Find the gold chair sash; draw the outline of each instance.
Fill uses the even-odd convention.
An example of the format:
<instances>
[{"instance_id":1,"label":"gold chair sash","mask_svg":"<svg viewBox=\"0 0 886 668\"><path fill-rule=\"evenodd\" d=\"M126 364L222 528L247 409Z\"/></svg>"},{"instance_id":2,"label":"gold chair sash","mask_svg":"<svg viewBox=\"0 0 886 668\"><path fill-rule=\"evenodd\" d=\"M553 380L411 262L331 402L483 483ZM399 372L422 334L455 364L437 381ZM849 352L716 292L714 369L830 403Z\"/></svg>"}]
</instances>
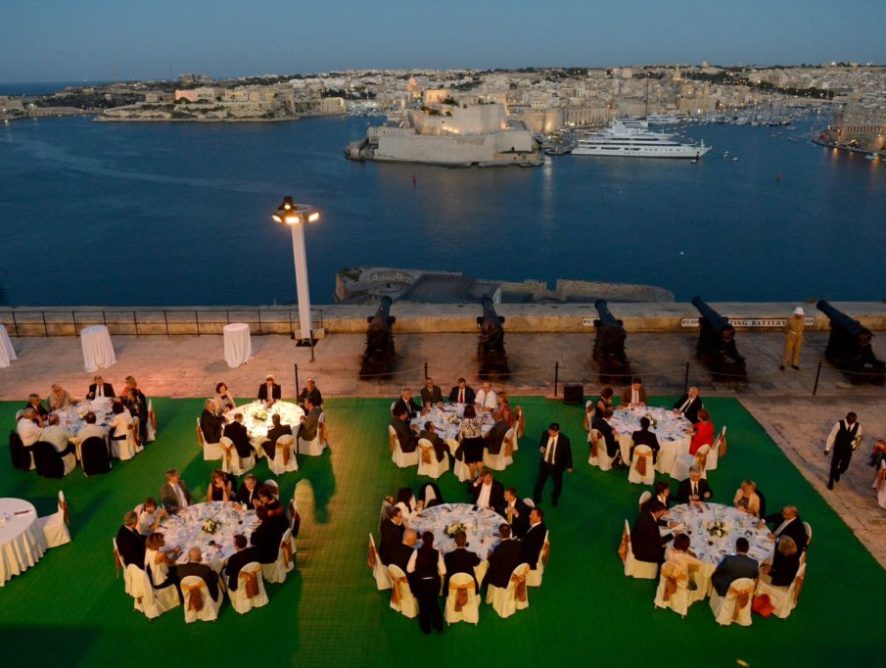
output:
<instances>
[{"instance_id":1,"label":"gold chair sash","mask_svg":"<svg viewBox=\"0 0 886 668\"><path fill-rule=\"evenodd\" d=\"M118 578L123 567L121 557L117 549L115 547L114 552L115 569L116 577Z\"/></svg>"},{"instance_id":2,"label":"gold chair sash","mask_svg":"<svg viewBox=\"0 0 886 668\"><path fill-rule=\"evenodd\" d=\"M882 492L884 484L886 484L886 468L881 468L877 475L876 482L876 488L878 492Z\"/></svg>"},{"instance_id":3,"label":"gold chair sash","mask_svg":"<svg viewBox=\"0 0 886 668\"><path fill-rule=\"evenodd\" d=\"M666 562L662 565L661 572L661 576L665 583L663 595L663 601L668 602L678 588L678 579L680 570L676 563L670 562Z\"/></svg>"},{"instance_id":4,"label":"gold chair sash","mask_svg":"<svg viewBox=\"0 0 886 668\"><path fill-rule=\"evenodd\" d=\"M696 464L702 472L706 470L706 465L708 453L707 452L703 454L697 453L695 457L695 462Z\"/></svg>"},{"instance_id":5,"label":"gold chair sash","mask_svg":"<svg viewBox=\"0 0 886 668\"><path fill-rule=\"evenodd\" d=\"M618 554L622 561L625 562L630 548L630 535L626 527L623 532L620 544L618 550Z\"/></svg>"},{"instance_id":6,"label":"gold chair sash","mask_svg":"<svg viewBox=\"0 0 886 668\"><path fill-rule=\"evenodd\" d=\"M421 457L422 463L428 465L432 464L432 455L431 457L432 448L428 447L420 447L421 453Z\"/></svg>"},{"instance_id":7,"label":"gold chair sash","mask_svg":"<svg viewBox=\"0 0 886 668\"><path fill-rule=\"evenodd\" d=\"M474 592L474 583L470 582L463 585L457 585L451 582L450 583L450 592L455 592L455 612L461 612L468 603L470 592Z\"/></svg>"},{"instance_id":8,"label":"gold chair sash","mask_svg":"<svg viewBox=\"0 0 886 668\"><path fill-rule=\"evenodd\" d=\"M204 606L204 601L202 591L206 586L202 584L192 586L182 585L181 588L184 596L188 597L188 611L192 611L199 612L203 610Z\"/></svg>"},{"instance_id":9,"label":"gold chair sash","mask_svg":"<svg viewBox=\"0 0 886 668\"><path fill-rule=\"evenodd\" d=\"M505 438L503 443L504 457L513 457L514 448L513 437L511 438Z\"/></svg>"},{"instance_id":10,"label":"gold chair sash","mask_svg":"<svg viewBox=\"0 0 886 668\"><path fill-rule=\"evenodd\" d=\"M728 448L727 443L727 438L725 434L721 434L718 439L717 449L718 453L718 458L721 458L725 456Z\"/></svg>"},{"instance_id":11,"label":"gold chair sash","mask_svg":"<svg viewBox=\"0 0 886 668\"><path fill-rule=\"evenodd\" d=\"M523 437L525 432L525 419L522 407L518 405L515 409L517 428L517 437L518 439Z\"/></svg>"},{"instance_id":12,"label":"gold chair sash","mask_svg":"<svg viewBox=\"0 0 886 668\"><path fill-rule=\"evenodd\" d=\"M647 472L648 459L651 458L651 453L637 453L636 456L637 456L636 469L640 476L645 476Z\"/></svg>"},{"instance_id":13,"label":"gold chair sash","mask_svg":"<svg viewBox=\"0 0 886 668\"><path fill-rule=\"evenodd\" d=\"M220 444L224 452L224 458L227 466L229 470L232 470L232 456L233 444L227 447L223 444Z\"/></svg>"},{"instance_id":14,"label":"gold chair sash","mask_svg":"<svg viewBox=\"0 0 886 668\"><path fill-rule=\"evenodd\" d=\"M547 565L549 559L550 549L550 544L547 542L545 542L542 549L541 554L541 558L542 564Z\"/></svg>"},{"instance_id":15,"label":"gold chair sash","mask_svg":"<svg viewBox=\"0 0 886 668\"><path fill-rule=\"evenodd\" d=\"M152 409L148 414L148 418L149 418L152 429L156 432L157 428L157 420L155 412Z\"/></svg>"},{"instance_id":16,"label":"gold chair sash","mask_svg":"<svg viewBox=\"0 0 886 668\"><path fill-rule=\"evenodd\" d=\"M794 587L793 597L793 601L794 605L796 605L804 583L804 577L800 576L795 578Z\"/></svg>"},{"instance_id":17,"label":"gold chair sash","mask_svg":"<svg viewBox=\"0 0 886 668\"><path fill-rule=\"evenodd\" d=\"M281 443L278 439L276 446L278 453L282 448L282 451L284 466L288 465L290 460L291 450L288 443Z\"/></svg>"},{"instance_id":18,"label":"gold chair sash","mask_svg":"<svg viewBox=\"0 0 886 668\"><path fill-rule=\"evenodd\" d=\"M252 599L259 595L258 572L256 571L241 571L238 577L244 580L244 588L247 599Z\"/></svg>"},{"instance_id":19,"label":"gold chair sash","mask_svg":"<svg viewBox=\"0 0 886 668\"><path fill-rule=\"evenodd\" d=\"M201 447L205 444L205 442L203 436L202 431L199 426L195 427L198 443Z\"/></svg>"},{"instance_id":20,"label":"gold chair sash","mask_svg":"<svg viewBox=\"0 0 886 668\"><path fill-rule=\"evenodd\" d=\"M58 506L63 515L63 520L66 525L70 525L69 507L66 501L59 501Z\"/></svg>"},{"instance_id":21,"label":"gold chair sash","mask_svg":"<svg viewBox=\"0 0 886 668\"><path fill-rule=\"evenodd\" d=\"M321 443L326 443L328 440L328 428L325 421L320 422L319 430Z\"/></svg>"},{"instance_id":22,"label":"gold chair sash","mask_svg":"<svg viewBox=\"0 0 886 668\"><path fill-rule=\"evenodd\" d=\"M527 602L527 590L526 575L516 573L512 575L511 579L515 586L515 596L517 601L522 602Z\"/></svg>"},{"instance_id":23,"label":"gold chair sash","mask_svg":"<svg viewBox=\"0 0 886 668\"><path fill-rule=\"evenodd\" d=\"M281 544L281 549L284 559L285 566L288 568L292 561L292 548L290 540L284 540Z\"/></svg>"},{"instance_id":24,"label":"gold chair sash","mask_svg":"<svg viewBox=\"0 0 886 668\"><path fill-rule=\"evenodd\" d=\"M674 577L664 577L665 581L665 587L663 597L663 601L668 602L672 595L676 593L678 586L677 579Z\"/></svg>"},{"instance_id":25,"label":"gold chair sash","mask_svg":"<svg viewBox=\"0 0 886 668\"><path fill-rule=\"evenodd\" d=\"M737 620L741 611L750 603L753 592L753 588L748 588L743 590L739 590L731 589L731 592L735 594L735 602L733 612L733 621Z\"/></svg>"},{"instance_id":26,"label":"gold chair sash","mask_svg":"<svg viewBox=\"0 0 886 668\"><path fill-rule=\"evenodd\" d=\"M592 431L591 436L591 449L592 457L597 458L599 457L600 443L600 439L598 435Z\"/></svg>"},{"instance_id":27,"label":"gold chair sash","mask_svg":"<svg viewBox=\"0 0 886 668\"><path fill-rule=\"evenodd\" d=\"M368 547L367 564L369 568L374 570L378 562L378 558L374 544L370 541Z\"/></svg>"},{"instance_id":28,"label":"gold chair sash","mask_svg":"<svg viewBox=\"0 0 886 668\"><path fill-rule=\"evenodd\" d=\"M393 583L391 602L394 606L399 606L403 597L400 588L402 586L408 587L408 579L404 576L391 576Z\"/></svg>"},{"instance_id":29,"label":"gold chair sash","mask_svg":"<svg viewBox=\"0 0 886 668\"><path fill-rule=\"evenodd\" d=\"M389 432L389 448L392 454L396 451L397 447L398 441L396 434Z\"/></svg>"}]
</instances>

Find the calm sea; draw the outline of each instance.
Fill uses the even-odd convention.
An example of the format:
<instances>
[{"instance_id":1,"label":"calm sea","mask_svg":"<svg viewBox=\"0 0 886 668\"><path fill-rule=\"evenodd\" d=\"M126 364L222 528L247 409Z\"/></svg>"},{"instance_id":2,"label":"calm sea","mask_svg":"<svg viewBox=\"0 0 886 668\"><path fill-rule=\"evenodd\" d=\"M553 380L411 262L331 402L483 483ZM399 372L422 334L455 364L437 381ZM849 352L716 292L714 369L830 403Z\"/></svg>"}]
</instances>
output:
<instances>
[{"instance_id":1,"label":"calm sea","mask_svg":"<svg viewBox=\"0 0 886 668\"><path fill-rule=\"evenodd\" d=\"M16 122L0 127L0 300L17 305L269 304L294 302L294 276L289 233L269 219L284 194L320 207L324 220L307 230L311 291L316 303L332 302L335 273L344 266L369 265L455 270L483 278L553 280L560 278L647 283L669 288L682 300L699 294L710 300L886 299L886 165L820 148L804 140L820 120L793 129L698 125L682 131L715 147L700 163L563 156L535 169L460 169L348 162L341 148L366 133L367 118L317 119L278 124L107 124L79 118Z\"/></svg>"}]
</instances>

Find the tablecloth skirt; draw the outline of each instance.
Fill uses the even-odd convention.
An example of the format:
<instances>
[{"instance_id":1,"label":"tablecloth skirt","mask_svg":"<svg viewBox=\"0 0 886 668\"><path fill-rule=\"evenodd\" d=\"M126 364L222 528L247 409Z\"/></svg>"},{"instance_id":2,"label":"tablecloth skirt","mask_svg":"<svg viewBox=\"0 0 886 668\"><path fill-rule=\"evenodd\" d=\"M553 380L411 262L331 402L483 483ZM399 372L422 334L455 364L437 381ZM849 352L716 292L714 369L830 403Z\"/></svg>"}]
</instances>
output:
<instances>
[{"instance_id":1,"label":"tablecloth skirt","mask_svg":"<svg viewBox=\"0 0 886 668\"><path fill-rule=\"evenodd\" d=\"M96 371L100 368L107 368L116 363L116 359L109 332L105 325L96 325L81 329L81 343L84 359L85 372L91 373Z\"/></svg>"},{"instance_id":2,"label":"tablecloth skirt","mask_svg":"<svg viewBox=\"0 0 886 668\"><path fill-rule=\"evenodd\" d=\"M0 368L4 368L10 366L11 361L17 360L17 358L6 329L4 325L0 324Z\"/></svg>"},{"instance_id":3,"label":"tablecloth skirt","mask_svg":"<svg viewBox=\"0 0 886 668\"><path fill-rule=\"evenodd\" d=\"M224 358L229 368L235 368L245 363L252 357L251 338L248 323L232 323L227 325L223 329L224 351Z\"/></svg>"},{"instance_id":4,"label":"tablecloth skirt","mask_svg":"<svg viewBox=\"0 0 886 668\"><path fill-rule=\"evenodd\" d=\"M4 586L6 581L35 565L47 550L41 527L35 518L34 522L25 530L12 540L0 545L0 587Z\"/></svg>"}]
</instances>

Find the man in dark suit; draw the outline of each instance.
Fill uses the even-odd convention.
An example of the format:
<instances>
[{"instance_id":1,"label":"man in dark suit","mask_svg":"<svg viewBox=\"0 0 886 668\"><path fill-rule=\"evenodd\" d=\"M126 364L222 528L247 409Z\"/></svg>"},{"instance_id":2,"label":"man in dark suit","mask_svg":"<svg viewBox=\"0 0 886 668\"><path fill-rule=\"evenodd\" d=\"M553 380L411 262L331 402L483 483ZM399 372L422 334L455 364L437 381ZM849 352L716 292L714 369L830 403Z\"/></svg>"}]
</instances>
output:
<instances>
[{"instance_id":1,"label":"man in dark suit","mask_svg":"<svg viewBox=\"0 0 886 668\"><path fill-rule=\"evenodd\" d=\"M476 579L475 571L475 567L481 563L479 556L473 552L466 549L467 540L464 532L458 532L454 537L456 548L452 551L444 555L444 561L446 568L446 578L444 584L444 592L448 592L449 578L456 573L462 573L469 574L474 580L475 588L479 594L479 584Z\"/></svg>"},{"instance_id":2,"label":"man in dark suit","mask_svg":"<svg viewBox=\"0 0 886 668\"><path fill-rule=\"evenodd\" d=\"M420 395L423 405L428 406L434 404L439 404L443 402L442 391L440 386L434 384L433 378L426 378L424 387L420 390Z\"/></svg>"},{"instance_id":3,"label":"man in dark suit","mask_svg":"<svg viewBox=\"0 0 886 668\"><path fill-rule=\"evenodd\" d=\"M642 379L636 376L632 381L631 385L623 390L621 394L621 406L625 407L630 406L645 406L647 402L647 394L645 389L642 385Z\"/></svg>"},{"instance_id":4,"label":"man in dark suit","mask_svg":"<svg viewBox=\"0 0 886 668\"><path fill-rule=\"evenodd\" d=\"M530 510L529 524L529 528L522 541L523 553L523 562L529 564L532 570L536 570L537 564L542 551L547 531L546 527L543 521L543 512L541 508L534 508Z\"/></svg>"},{"instance_id":5,"label":"man in dark suit","mask_svg":"<svg viewBox=\"0 0 886 668\"><path fill-rule=\"evenodd\" d=\"M276 443L280 436L287 435L292 435L292 428L288 425L281 424L281 419L279 414L272 414L272 427L268 430L267 439L262 445L268 459L272 460L276 453Z\"/></svg>"},{"instance_id":6,"label":"man in dark suit","mask_svg":"<svg viewBox=\"0 0 886 668\"><path fill-rule=\"evenodd\" d=\"M215 401L208 399L204 403L204 408L200 417L200 429L207 443L218 443L221 437L224 423L224 419L221 415L217 414L217 405Z\"/></svg>"},{"instance_id":7,"label":"man in dark suit","mask_svg":"<svg viewBox=\"0 0 886 668\"><path fill-rule=\"evenodd\" d=\"M693 424L698 423L698 412L703 406L702 401L700 397L698 387L688 387L688 391L672 406L677 414L681 414Z\"/></svg>"},{"instance_id":8,"label":"man in dark suit","mask_svg":"<svg viewBox=\"0 0 886 668\"><path fill-rule=\"evenodd\" d=\"M665 507L655 500L651 500L640 512L637 517L631 535L631 546L635 558L640 561L660 564L664 561L665 544L673 539L673 534L660 535L659 522L667 511Z\"/></svg>"},{"instance_id":9,"label":"man in dark suit","mask_svg":"<svg viewBox=\"0 0 886 668\"><path fill-rule=\"evenodd\" d=\"M264 564L273 563L277 560L282 537L288 527L288 522L284 514L269 514L264 507L258 507L256 512L261 522L251 535L251 544L256 547L259 554L259 562Z\"/></svg>"},{"instance_id":10,"label":"man in dark suit","mask_svg":"<svg viewBox=\"0 0 886 668\"><path fill-rule=\"evenodd\" d=\"M655 485L652 499L656 500L667 508L668 508L674 504L674 502L669 484L664 481L658 481Z\"/></svg>"},{"instance_id":11,"label":"man in dark suit","mask_svg":"<svg viewBox=\"0 0 886 668\"><path fill-rule=\"evenodd\" d=\"M400 410L404 410L407 412L409 420L411 420L421 413L422 408L413 398L411 389L407 388L402 388L400 397L396 401L392 409L392 413L396 414Z\"/></svg>"},{"instance_id":12,"label":"man in dark suit","mask_svg":"<svg viewBox=\"0 0 886 668\"><path fill-rule=\"evenodd\" d=\"M306 410L304 403L306 399L310 399L314 407L322 407L322 395L319 389L316 385L314 379L308 378L305 386L299 394L298 401L302 408Z\"/></svg>"},{"instance_id":13,"label":"man in dark suit","mask_svg":"<svg viewBox=\"0 0 886 668\"><path fill-rule=\"evenodd\" d=\"M504 506L504 489L501 483L494 479L492 472L487 470L482 475L473 482L471 489L471 494L474 505L483 508L489 508L500 513Z\"/></svg>"},{"instance_id":14,"label":"man in dark suit","mask_svg":"<svg viewBox=\"0 0 886 668\"><path fill-rule=\"evenodd\" d=\"M160 495L161 501L167 513L171 515L178 513L182 509L191 505L191 496L185 484L181 479L179 473L174 469L170 469L165 472L165 477L166 481L161 488Z\"/></svg>"},{"instance_id":15,"label":"man in dark suit","mask_svg":"<svg viewBox=\"0 0 886 668\"><path fill-rule=\"evenodd\" d=\"M784 507L782 511L765 517L761 522L761 528L765 523L773 527L773 533L778 540L782 536L790 536L796 544L799 552L803 551L807 548L808 542L808 536L806 532L805 526L799 515L798 507L790 505Z\"/></svg>"},{"instance_id":16,"label":"man in dark suit","mask_svg":"<svg viewBox=\"0 0 886 668\"><path fill-rule=\"evenodd\" d=\"M484 447L488 449L489 453L493 455L498 455L501 451L504 438L509 428L507 421L503 419L502 413L498 410L493 410L492 415L495 422L488 432L484 436Z\"/></svg>"},{"instance_id":17,"label":"man in dark suit","mask_svg":"<svg viewBox=\"0 0 886 668\"><path fill-rule=\"evenodd\" d=\"M726 596L732 582L740 578L758 579L759 575L759 566L756 560L748 556L749 542L745 537L739 537L736 541L736 554L723 557L711 577L711 582L717 593L721 596Z\"/></svg>"},{"instance_id":18,"label":"man in dark suit","mask_svg":"<svg viewBox=\"0 0 886 668\"><path fill-rule=\"evenodd\" d=\"M529 527L529 508L518 496L516 488L510 487L505 490L504 495L505 504L502 514L507 520L511 528L512 535L518 538L522 538L525 534Z\"/></svg>"},{"instance_id":19,"label":"man in dark suit","mask_svg":"<svg viewBox=\"0 0 886 668\"><path fill-rule=\"evenodd\" d=\"M610 423L612 418L613 412L611 408L607 408L601 416L594 417L591 422L591 429L598 431L604 440L606 448L607 454L617 468L625 465L621 460L620 449L615 432Z\"/></svg>"},{"instance_id":20,"label":"man in dark suit","mask_svg":"<svg viewBox=\"0 0 886 668\"><path fill-rule=\"evenodd\" d=\"M706 479L702 478L700 469L693 465L690 469L690 474L688 479L681 481L680 485L678 489L677 498L677 503L704 502L711 500L713 496L712 491Z\"/></svg>"},{"instance_id":21,"label":"man in dark suit","mask_svg":"<svg viewBox=\"0 0 886 668\"><path fill-rule=\"evenodd\" d=\"M305 441L311 441L316 438L320 423L320 418L322 411L320 407L313 404L312 400L308 397L304 401L306 413L302 418L298 430L298 438Z\"/></svg>"},{"instance_id":22,"label":"man in dark suit","mask_svg":"<svg viewBox=\"0 0 886 668\"><path fill-rule=\"evenodd\" d=\"M179 581L185 577L190 576L195 576L201 578L206 584L209 594L213 601L217 601L219 596L219 575L206 564L202 562L202 554L200 548L196 547L192 547L189 551L188 556L188 563L177 565L176 570Z\"/></svg>"},{"instance_id":23,"label":"man in dark suit","mask_svg":"<svg viewBox=\"0 0 886 668\"><path fill-rule=\"evenodd\" d=\"M512 539L509 525L503 523L499 529L501 540L489 557L489 566L484 579L484 585L489 585L504 588L508 586L512 572L524 560L521 542Z\"/></svg>"},{"instance_id":24,"label":"man in dark suit","mask_svg":"<svg viewBox=\"0 0 886 668\"><path fill-rule=\"evenodd\" d=\"M424 426L424 430L419 435L419 439L427 439L433 446L436 458L438 462L442 462L449 449L447 443L437 434L435 425L431 422L427 421Z\"/></svg>"},{"instance_id":25,"label":"man in dark suit","mask_svg":"<svg viewBox=\"0 0 886 668\"><path fill-rule=\"evenodd\" d=\"M260 385L257 395L258 399L265 402L269 406L281 399L282 393L281 386L275 383L274 375L268 374L266 377L264 384Z\"/></svg>"},{"instance_id":26,"label":"man in dark suit","mask_svg":"<svg viewBox=\"0 0 886 668\"><path fill-rule=\"evenodd\" d=\"M243 481L238 489L234 498L234 502L242 504L248 511L255 507L254 501L258 498L259 485L256 476L252 474L248 474L244 476Z\"/></svg>"},{"instance_id":27,"label":"man in dark suit","mask_svg":"<svg viewBox=\"0 0 886 668\"><path fill-rule=\"evenodd\" d=\"M473 404L475 399L475 393L473 389L466 385L466 382L464 378L459 378L455 387L450 391L449 398L450 403Z\"/></svg>"},{"instance_id":28,"label":"man in dark suit","mask_svg":"<svg viewBox=\"0 0 886 668\"><path fill-rule=\"evenodd\" d=\"M640 419L640 430L632 432L632 445L630 449L630 456L632 461L634 449L638 445L647 445L652 449L653 457L653 463L656 462L660 446L656 434L650 431L650 420L645 416Z\"/></svg>"},{"instance_id":29,"label":"man in dark suit","mask_svg":"<svg viewBox=\"0 0 886 668\"><path fill-rule=\"evenodd\" d=\"M408 529L404 531L403 538L401 542L391 547L388 554L389 560L387 565L397 565L405 574L407 571L407 567L411 557L415 550L415 546L417 541L417 534L414 530Z\"/></svg>"},{"instance_id":30,"label":"man in dark suit","mask_svg":"<svg viewBox=\"0 0 886 668\"><path fill-rule=\"evenodd\" d=\"M391 511L391 515L382 521L380 531L379 557L382 563L386 565L390 562L390 556L393 548L402 542L405 529L402 522L402 513L400 508L395 506Z\"/></svg>"},{"instance_id":31,"label":"man in dark suit","mask_svg":"<svg viewBox=\"0 0 886 668\"><path fill-rule=\"evenodd\" d=\"M558 423L551 423L547 431L542 433L539 446L541 454L540 466L534 490L533 498L536 504L541 503L543 490L548 477L552 477L554 481L552 496L552 506L557 507L562 490L562 479L564 470L572 474L572 458L571 445L568 437L560 432L560 427Z\"/></svg>"},{"instance_id":32,"label":"man in dark suit","mask_svg":"<svg viewBox=\"0 0 886 668\"><path fill-rule=\"evenodd\" d=\"M253 451L247 430L243 422L243 417L242 413L236 413L234 417L234 421L228 424L224 428L224 436L228 437L233 443L238 455L242 458L246 458L252 455Z\"/></svg>"},{"instance_id":33,"label":"man in dark suit","mask_svg":"<svg viewBox=\"0 0 886 668\"><path fill-rule=\"evenodd\" d=\"M41 425L43 424L43 420L47 417L48 411L46 407L38 394L32 392L29 396L28 401L24 407L25 408L29 407L33 409L39 420Z\"/></svg>"},{"instance_id":34,"label":"man in dark suit","mask_svg":"<svg viewBox=\"0 0 886 668\"><path fill-rule=\"evenodd\" d=\"M93 384L90 384L85 398L90 401L98 397L114 398L116 396L112 384L104 382L102 376L95 376Z\"/></svg>"},{"instance_id":35,"label":"man in dark suit","mask_svg":"<svg viewBox=\"0 0 886 668\"><path fill-rule=\"evenodd\" d=\"M133 563L140 569L144 570L145 548L145 537L140 534L137 527L137 514L132 511L128 511L123 518L123 524L118 531L116 538L117 549L125 567Z\"/></svg>"},{"instance_id":36,"label":"man in dark suit","mask_svg":"<svg viewBox=\"0 0 886 668\"><path fill-rule=\"evenodd\" d=\"M229 558L224 568L224 574L227 578L229 591L237 591L239 582L239 575L243 567L247 564L253 562L260 562L260 555L257 548L253 546L249 546L246 537L238 533L234 538L235 553Z\"/></svg>"},{"instance_id":37,"label":"man in dark suit","mask_svg":"<svg viewBox=\"0 0 886 668\"><path fill-rule=\"evenodd\" d=\"M401 450L405 453L413 452L416 450L418 439L417 435L410 427L408 423L408 417L405 410L400 409L400 413L395 413L391 419L390 424L394 429L400 443Z\"/></svg>"}]
</instances>

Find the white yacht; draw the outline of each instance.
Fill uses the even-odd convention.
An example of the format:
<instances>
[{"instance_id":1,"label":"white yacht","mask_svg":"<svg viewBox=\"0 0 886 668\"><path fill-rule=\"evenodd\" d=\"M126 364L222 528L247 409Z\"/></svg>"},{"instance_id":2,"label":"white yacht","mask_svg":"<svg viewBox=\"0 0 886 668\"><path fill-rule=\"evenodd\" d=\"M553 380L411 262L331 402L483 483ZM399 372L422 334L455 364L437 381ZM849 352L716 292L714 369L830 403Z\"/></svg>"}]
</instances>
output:
<instances>
[{"instance_id":1,"label":"white yacht","mask_svg":"<svg viewBox=\"0 0 886 668\"><path fill-rule=\"evenodd\" d=\"M579 139L572 153L576 155L583 155L617 157L667 158L699 159L712 148L704 145L703 140L699 145L682 143L676 140L672 134L649 131L646 121L615 121L607 128Z\"/></svg>"},{"instance_id":2,"label":"white yacht","mask_svg":"<svg viewBox=\"0 0 886 668\"><path fill-rule=\"evenodd\" d=\"M676 125L681 123L681 119L674 115L661 113L654 113L648 115L646 119L649 124L656 125Z\"/></svg>"}]
</instances>

